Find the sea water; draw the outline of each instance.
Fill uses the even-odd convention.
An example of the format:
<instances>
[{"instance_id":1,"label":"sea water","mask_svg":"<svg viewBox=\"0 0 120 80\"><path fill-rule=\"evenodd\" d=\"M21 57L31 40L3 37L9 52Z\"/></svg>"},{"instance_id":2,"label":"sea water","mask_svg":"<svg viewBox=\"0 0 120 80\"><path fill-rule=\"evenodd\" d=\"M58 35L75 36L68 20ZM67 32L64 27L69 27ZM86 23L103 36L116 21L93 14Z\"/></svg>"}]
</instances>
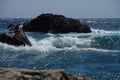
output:
<instances>
[{"instance_id":1,"label":"sea water","mask_svg":"<svg viewBox=\"0 0 120 80\"><path fill-rule=\"evenodd\" d=\"M120 80L120 19L118 18L110 19L112 18L106 19L102 18L96 19L88 18L90 19L80 19L81 22L90 26L92 33L78 33L58 34L53 34L49 33L45 34L39 33L34 33L26 32L27 35L32 44L32 47L27 46L23 46L17 47L6 44L0 43L0 67L11 68L21 68L37 70L50 69L63 69L79 77L80 76L87 76L89 77L93 80ZM5 32L6 29L8 25L12 23L15 24L20 24L31 20L29 19L21 19L23 18L18 19L14 18L1 18L0 21L0 33Z\"/></svg>"}]
</instances>

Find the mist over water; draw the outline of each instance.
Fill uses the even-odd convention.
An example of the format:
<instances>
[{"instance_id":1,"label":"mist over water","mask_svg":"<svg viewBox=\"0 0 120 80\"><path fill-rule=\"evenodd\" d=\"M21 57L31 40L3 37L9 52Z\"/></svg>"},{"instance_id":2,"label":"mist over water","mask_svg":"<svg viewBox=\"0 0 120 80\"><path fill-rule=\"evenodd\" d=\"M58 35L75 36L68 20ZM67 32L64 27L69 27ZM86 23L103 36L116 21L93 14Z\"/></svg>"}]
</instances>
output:
<instances>
[{"instance_id":1,"label":"mist over water","mask_svg":"<svg viewBox=\"0 0 120 80\"><path fill-rule=\"evenodd\" d=\"M26 32L28 33L26 33L33 46L31 47L27 46L23 47L24 46L17 47L6 44L0 43L0 67L11 67L33 69L64 69L75 75L79 76L84 75L88 76L92 78L92 80L119 80L120 78L120 68L119 70L120 64L120 30L119 32L120 26L120 19L81 19L81 22L87 24L91 27L92 33L86 33L88 34L81 33L77 33L59 34L55 34L47 33L49 34L33 33ZM13 20L6 20L6 23L3 19L2 21L4 22L0 22L0 27L2 33L9 22L15 23L15 21ZM19 21L15 24L20 23L24 20L18 20Z\"/></svg>"}]
</instances>

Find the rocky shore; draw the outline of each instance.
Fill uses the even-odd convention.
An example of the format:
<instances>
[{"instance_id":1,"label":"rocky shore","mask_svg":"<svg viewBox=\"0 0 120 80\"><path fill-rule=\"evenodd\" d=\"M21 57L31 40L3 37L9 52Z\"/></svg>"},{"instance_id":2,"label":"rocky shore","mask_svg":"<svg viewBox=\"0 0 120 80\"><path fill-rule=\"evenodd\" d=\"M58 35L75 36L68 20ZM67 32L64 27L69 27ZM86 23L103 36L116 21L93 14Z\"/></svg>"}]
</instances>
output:
<instances>
[{"instance_id":1,"label":"rocky shore","mask_svg":"<svg viewBox=\"0 0 120 80\"><path fill-rule=\"evenodd\" d=\"M71 74L63 70L28 70L24 69L10 68L0 68L0 80L91 80L89 78L85 77L79 77L79 78L74 76L74 75Z\"/></svg>"}]
</instances>

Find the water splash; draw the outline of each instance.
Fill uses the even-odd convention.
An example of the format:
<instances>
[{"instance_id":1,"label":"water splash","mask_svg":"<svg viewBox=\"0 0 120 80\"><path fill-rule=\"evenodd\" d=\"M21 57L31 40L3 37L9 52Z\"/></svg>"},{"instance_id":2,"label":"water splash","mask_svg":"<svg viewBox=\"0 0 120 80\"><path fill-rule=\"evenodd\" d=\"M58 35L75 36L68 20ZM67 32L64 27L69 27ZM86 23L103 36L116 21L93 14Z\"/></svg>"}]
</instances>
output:
<instances>
[{"instance_id":1,"label":"water splash","mask_svg":"<svg viewBox=\"0 0 120 80\"><path fill-rule=\"evenodd\" d=\"M45 35L49 35L49 36L42 39L33 38L32 36L28 35L28 37L32 44L32 47L26 46L25 47L21 46L19 47L13 46L6 44L0 43L0 47L4 49L6 49L12 51L12 50L21 51L21 50L24 51L32 52L35 51L42 53L47 53L59 51L65 50L74 51L72 50L77 51L84 51L82 50L86 51L90 51L105 52L119 52L119 50L112 50L100 48L100 47L98 46L102 44L98 42L100 41L97 40L95 35L97 34L95 34L91 35L91 33L87 34L79 34L71 33L69 34L61 34L55 35L51 34L47 34ZM104 32L107 32L105 31L101 30ZM95 31L97 30L92 29ZM103 36L102 38L104 38ZM101 40L101 37L100 38Z\"/></svg>"}]
</instances>

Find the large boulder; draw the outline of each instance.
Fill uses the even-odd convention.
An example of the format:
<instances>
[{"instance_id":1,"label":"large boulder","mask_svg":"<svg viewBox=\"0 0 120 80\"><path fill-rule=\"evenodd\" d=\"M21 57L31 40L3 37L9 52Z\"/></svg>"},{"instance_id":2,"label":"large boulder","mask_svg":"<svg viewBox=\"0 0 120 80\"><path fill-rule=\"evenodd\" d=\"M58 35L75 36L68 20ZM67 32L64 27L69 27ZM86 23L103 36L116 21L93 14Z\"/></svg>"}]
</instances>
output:
<instances>
[{"instance_id":1,"label":"large boulder","mask_svg":"<svg viewBox=\"0 0 120 80\"><path fill-rule=\"evenodd\" d=\"M23 30L20 31L10 32L1 33L0 36L0 42L5 43L12 45L18 46L22 45L26 46L24 45L32 46L31 42L29 41Z\"/></svg>"},{"instance_id":2,"label":"large boulder","mask_svg":"<svg viewBox=\"0 0 120 80\"><path fill-rule=\"evenodd\" d=\"M66 16L61 15L47 14L42 14L36 18L32 19L30 22L26 23L24 23L23 30L30 32L35 32L50 33L48 32L55 33L67 33L71 32L80 33L90 33L91 31L91 29L86 25L82 24L79 20L65 17Z\"/></svg>"},{"instance_id":3,"label":"large boulder","mask_svg":"<svg viewBox=\"0 0 120 80\"><path fill-rule=\"evenodd\" d=\"M68 73L63 70L29 70L21 69L17 69L13 68L15 69L5 68L0 68L0 80L91 80L85 77L80 77L78 78L73 75Z\"/></svg>"}]
</instances>

